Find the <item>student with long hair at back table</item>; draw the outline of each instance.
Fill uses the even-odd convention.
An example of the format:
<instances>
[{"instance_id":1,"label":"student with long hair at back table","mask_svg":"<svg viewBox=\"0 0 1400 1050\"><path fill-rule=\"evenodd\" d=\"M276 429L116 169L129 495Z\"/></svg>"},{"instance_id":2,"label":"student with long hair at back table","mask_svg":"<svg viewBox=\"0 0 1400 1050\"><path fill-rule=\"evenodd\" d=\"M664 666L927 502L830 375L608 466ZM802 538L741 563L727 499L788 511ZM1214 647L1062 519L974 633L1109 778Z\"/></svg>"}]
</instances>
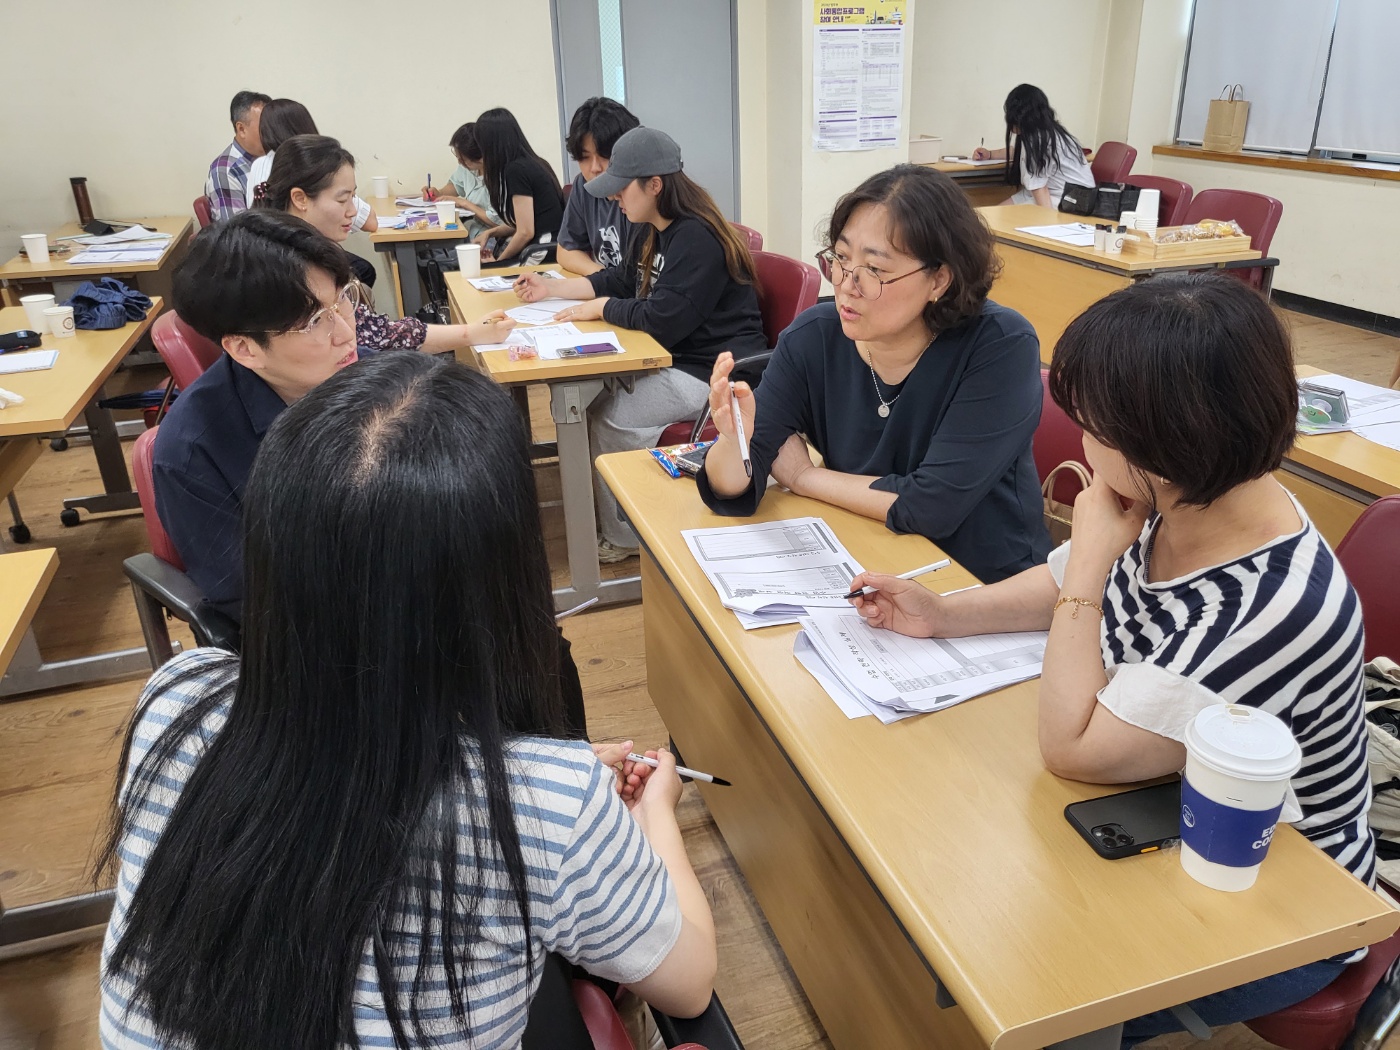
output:
<instances>
[{"instance_id":1,"label":"student with long hair at back table","mask_svg":"<svg viewBox=\"0 0 1400 1050\"><path fill-rule=\"evenodd\" d=\"M1020 188L1003 204L1038 204L1045 207L1058 208L1067 183L1094 187L1095 181L1079 142L1059 121L1044 92L1033 85L1023 84L1011 90L1004 103L1005 147L992 150L981 148L974 151L974 159L1008 158L1006 182Z\"/></svg>"}]
</instances>

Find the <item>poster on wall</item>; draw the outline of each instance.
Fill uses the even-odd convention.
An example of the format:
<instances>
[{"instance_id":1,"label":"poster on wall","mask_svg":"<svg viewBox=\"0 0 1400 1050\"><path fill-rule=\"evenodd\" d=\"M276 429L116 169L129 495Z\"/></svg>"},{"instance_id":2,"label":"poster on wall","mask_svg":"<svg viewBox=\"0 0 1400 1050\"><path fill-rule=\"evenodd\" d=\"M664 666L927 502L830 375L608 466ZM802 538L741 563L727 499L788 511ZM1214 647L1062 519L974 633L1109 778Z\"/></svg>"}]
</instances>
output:
<instances>
[{"instance_id":1,"label":"poster on wall","mask_svg":"<svg viewBox=\"0 0 1400 1050\"><path fill-rule=\"evenodd\" d=\"M814 120L813 145L816 150L843 151L897 147L900 131L904 56L905 0L868 0L842 3L831 0L814 0L813 103Z\"/></svg>"}]
</instances>

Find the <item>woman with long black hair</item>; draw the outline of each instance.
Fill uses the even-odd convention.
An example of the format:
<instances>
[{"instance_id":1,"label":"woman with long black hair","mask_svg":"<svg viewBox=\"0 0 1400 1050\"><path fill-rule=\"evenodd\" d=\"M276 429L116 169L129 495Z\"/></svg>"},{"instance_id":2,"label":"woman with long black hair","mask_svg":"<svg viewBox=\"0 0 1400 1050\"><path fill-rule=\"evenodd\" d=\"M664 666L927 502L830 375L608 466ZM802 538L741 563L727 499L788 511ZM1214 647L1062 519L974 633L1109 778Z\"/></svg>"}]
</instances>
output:
<instances>
[{"instance_id":1,"label":"woman with long black hair","mask_svg":"<svg viewBox=\"0 0 1400 1050\"><path fill-rule=\"evenodd\" d=\"M502 224L478 235L476 241L484 246L492 237L498 241L493 252L482 252L485 261L510 261L532 243L557 236L563 220L563 195L558 179L549 164L532 148L514 115L505 108L493 108L482 113L475 123L475 137L482 157L483 177L489 191L492 208L503 220Z\"/></svg>"},{"instance_id":2,"label":"woman with long black hair","mask_svg":"<svg viewBox=\"0 0 1400 1050\"><path fill-rule=\"evenodd\" d=\"M246 586L242 657L206 648L179 655L148 683L124 747L117 816L102 861L117 868L117 898L103 954L103 1046L227 1050L280 1046L326 1050L348 1045L472 1048L518 1046L545 952L555 952L672 1013L698 1014L709 1002L715 966L714 929L705 897L688 863L673 810L681 789L672 757L660 751L657 769L613 773L584 742L565 739L550 585L524 424L506 392L462 365L415 354L386 354L344 369L284 411L264 439L244 499Z\"/></svg>"},{"instance_id":3,"label":"woman with long black hair","mask_svg":"<svg viewBox=\"0 0 1400 1050\"><path fill-rule=\"evenodd\" d=\"M1059 121L1044 91L1030 84L1022 84L1011 90L1004 103L1005 147L994 150L980 148L974 151L974 159L1009 158L1006 180L1008 185L1020 187L1005 204L1037 204L1058 209L1066 184L1094 186L1094 179L1079 142Z\"/></svg>"}]
</instances>

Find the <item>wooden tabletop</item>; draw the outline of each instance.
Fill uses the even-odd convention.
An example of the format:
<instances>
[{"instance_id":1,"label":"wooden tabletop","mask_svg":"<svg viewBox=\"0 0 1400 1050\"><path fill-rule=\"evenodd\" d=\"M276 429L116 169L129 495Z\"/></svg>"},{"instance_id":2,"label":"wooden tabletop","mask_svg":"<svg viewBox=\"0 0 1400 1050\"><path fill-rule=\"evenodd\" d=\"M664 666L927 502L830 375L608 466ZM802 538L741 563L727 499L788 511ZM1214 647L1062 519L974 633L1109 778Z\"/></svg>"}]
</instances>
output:
<instances>
[{"instance_id":1,"label":"wooden tabletop","mask_svg":"<svg viewBox=\"0 0 1400 1050\"><path fill-rule=\"evenodd\" d=\"M1001 178L1005 176L1005 163L1004 159L1000 164L977 164L965 162L940 160L933 162L928 162L922 165L947 174L955 178L973 175L989 175ZM1008 187L1008 193L1013 192L1014 187Z\"/></svg>"},{"instance_id":2,"label":"wooden tabletop","mask_svg":"<svg viewBox=\"0 0 1400 1050\"><path fill-rule=\"evenodd\" d=\"M58 551L50 548L0 554L0 579L5 582L0 591L0 677L5 673L59 565Z\"/></svg>"},{"instance_id":3,"label":"wooden tabletop","mask_svg":"<svg viewBox=\"0 0 1400 1050\"><path fill-rule=\"evenodd\" d=\"M68 223L58 229L48 233L50 248L49 264L42 266L33 266L22 252L0 267L0 280L84 280L109 274L154 272L161 269L189 234L193 220L183 217L139 218L141 224L173 236L157 261L137 263L116 263L109 265L72 265L67 261L83 249L77 244L68 255L60 256L53 254L52 250L59 237L78 235L84 232L76 223Z\"/></svg>"},{"instance_id":4,"label":"wooden tabletop","mask_svg":"<svg viewBox=\"0 0 1400 1050\"><path fill-rule=\"evenodd\" d=\"M152 307L143 321L129 323L122 328L98 331L80 329L72 338L59 339L50 334L43 335L43 348L59 351L54 367L47 370L0 375L0 385L24 397L24 404L0 409L0 438L63 432L71 424L137 341L148 330L163 307L161 297L153 297ZM29 327L23 307L0 308L0 331L11 331Z\"/></svg>"},{"instance_id":5,"label":"wooden tabletop","mask_svg":"<svg viewBox=\"0 0 1400 1050\"><path fill-rule=\"evenodd\" d=\"M1204 268L1223 262L1261 258L1263 253L1253 250L1237 250L1187 258L1162 260L1127 252L1119 255L1109 255L1089 247L1078 247L1019 231L1018 227L1051 225L1069 223L1086 223L1090 225L1106 221L1092 216L1073 215L1037 205L987 205L977 209L999 241L1015 244L1130 275L1151 272L1167 268Z\"/></svg>"},{"instance_id":6,"label":"wooden tabletop","mask_svg":"<svg viewBox=\"0 0 1400 1050\"><path fill-rule=\"evenodd\" d=\"M508 349L473 353L478 366L502 384L546 382L562 379L658 370L672 364L671 354L646 332L618 327L603 321L575 322L582 332L614 331L625 353L562 359L511 361ZM470 322L492 311L509 309L522 304L513 292L486 293L476 290L460 273L450 272L445 275L449 296L458 314ZM514 273L554 269L570 277L576 276L556 265L503 268L500 273ZM486 270L482 274L489 277L492 271Z\"/></svg>"},{"instance_id":7,"label":"wooden tabletop","mask_svg":"<svg viewBox=\"0 0 1400 1050\"><path fill-rule=\"evenodd\" d=\"M654 558L784 754L907 933L988 1045L1004 1050L1034 1047L1380 940L1400 926L1400 914L1290 827L1280 827L1255 887L1239 895L1211 890L1185 875L1175 851L1106 862L1083 842L1062 816L1066 804L1117 790L1058 779L1043 767L1036 739L1037 683L1027 683L938 712L885 726L872 717L848 720L793 657L794 625L746 632L723 606L680 536L681 529L738 524L705 511L690 479L671 479L645 451L602 456L597 465ZM883 524L772 487L753 521L820 515L867 568L897 572L935 560L937 549L922 537L891 535ZM942 591L973 583L972 577L956 565L923 581ZM793 893L821 871L793 871Z\"/></svg>"},{"instance_id":8,"label":"wooden tabletop","mask_svg":"<svg viewBox=\"0 0 1400 1050\"><path fill-rule=\"evenodd\" d=\"M1351 432L1298 437L1287 459L1311 468L1377 497L1400 493L1400 452ZM1301 377L1329 374L1326 370L1306 365L1297 365L1296 372Z\"/></svg>"},{"instance_id":9,"label":"wooden tabletop","mask_svg":"<svg viewBox=\"0 0 1400 1050\"><path fill-rule=\"evenodd\" d=\"M432 240L462 240L468 237L466 226L472 220L459 216L459 228L455 230L445 230L435 225L422 229L379 229L369 235L372 243L418 242ZM366 198L377 217L396 215L406 210L406 206L398 205L395 200L387 198Z\"/></svg>"}]
</instances>

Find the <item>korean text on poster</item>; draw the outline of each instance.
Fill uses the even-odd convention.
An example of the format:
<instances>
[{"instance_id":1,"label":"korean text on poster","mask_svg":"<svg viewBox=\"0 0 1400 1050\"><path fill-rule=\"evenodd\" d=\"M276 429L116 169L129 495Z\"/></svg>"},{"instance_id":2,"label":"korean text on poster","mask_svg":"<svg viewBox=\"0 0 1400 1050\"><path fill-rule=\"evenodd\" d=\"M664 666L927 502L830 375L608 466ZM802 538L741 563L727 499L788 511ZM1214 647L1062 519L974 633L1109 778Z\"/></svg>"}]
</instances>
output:
<instances>
[{"instance_id":1,"label":"korean text on poster","mask_svg":"<svg viewBox=\"0 0 1400 1050\"><path fill-rule=\"evenodd\" d=\"M904 56L905 0L868 0L862 3L836 3L829 0L814 0L814 149L840 151L896 147L899 138Z\"/></svg>"}]
</instances>

